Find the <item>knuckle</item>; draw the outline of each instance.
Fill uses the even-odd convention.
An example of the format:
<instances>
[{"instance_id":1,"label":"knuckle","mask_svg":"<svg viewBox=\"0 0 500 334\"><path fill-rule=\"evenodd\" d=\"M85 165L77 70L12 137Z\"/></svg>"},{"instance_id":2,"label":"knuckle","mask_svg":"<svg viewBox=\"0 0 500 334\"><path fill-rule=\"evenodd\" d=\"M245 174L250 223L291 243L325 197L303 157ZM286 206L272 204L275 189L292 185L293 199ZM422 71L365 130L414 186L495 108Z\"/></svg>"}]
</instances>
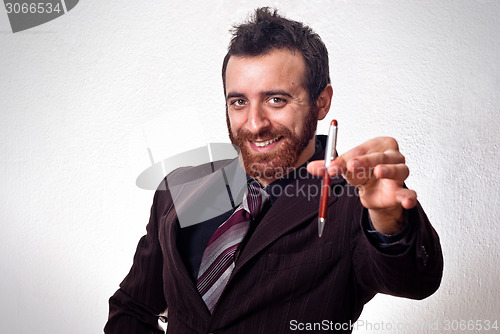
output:
<instances>
[{"instance_id":1,"label":"knuckle","mask_svg":"<svg viewBox=\"0 0 500 334\"><path fill-rule=\"evenodd\" d=\"M400 153L401 161L402 163L406 163L406 159L404 155Z\"/></svg>"},{"instance_id":2,"label":"knuckle","mask_svg":"<svg viewBox=\"0 0 500 334\"><path fill-rule=\"evenodd\" d=\"M399 146L397 141L395 138L391 137L384 137L384 142L387 147L393 150L397 151L399 150Z\"/></svg>"},{"instance_id":3,"label":"knuckle","mask_svg":"<svg viewBox=\"0 0 500 334\"><path fill-rule=\"evenodd\" d=\"M397 163L402 163L402 164L406 163L406 159L404 155L400 152L395 150L393 150L392 153L394 158Z\"/></svg>"},{"instance_id":4,"label":"knuckle","mask_svg":"<svg viewBox=\"0 0 500 334\"><path fill-rule=\"evenodd\" d=\"M410 171L407 165L404 165L403 175L405 179L409 176L410 172Z\"/></svg>"},{"instance_id":5,"label":"knuckle","mask_svg":"<svg viewBox=\"0 0 500 334\"><path fill-rule=\"evenodd\" d=\"M388 151L383 151L385 152L381 152L381 163L388 163L390 160L390 155Z\"/></svg>"}]
</instances>

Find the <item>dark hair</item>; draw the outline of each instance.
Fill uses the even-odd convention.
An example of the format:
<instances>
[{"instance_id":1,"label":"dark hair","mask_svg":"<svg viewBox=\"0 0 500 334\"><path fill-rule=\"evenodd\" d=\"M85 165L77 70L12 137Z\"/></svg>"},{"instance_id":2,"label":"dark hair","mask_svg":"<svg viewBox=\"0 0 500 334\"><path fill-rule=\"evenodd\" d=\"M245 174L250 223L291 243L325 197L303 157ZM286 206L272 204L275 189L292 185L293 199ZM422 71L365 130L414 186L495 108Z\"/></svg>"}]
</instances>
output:
<instances>
[{"instance_id":1,"label":"dark hair","mask_svg":"<svg viewBox=\"0 0 500 334\"><path fill-rule=\"evenodd\" d=\"M252 18L248 21L242 24L234 26L231 32L233 36L228 48L228 51L223 62L222 75L224 90L224 94L226 94L226 85L225 78L228 61L231 56L236 55L256 56L265 54L275 49L279 49L286 48L292 51L296 50L300 52L305 60L306 68L305 79L303 83L309 94L310 104L313 105L321 93L330 82L329 70L328 53L326 47L319 36L312 29L300 22L287 19L277 14L277 10L272 10L266 7L256 9Z\"/></svg>"}]
</instances>

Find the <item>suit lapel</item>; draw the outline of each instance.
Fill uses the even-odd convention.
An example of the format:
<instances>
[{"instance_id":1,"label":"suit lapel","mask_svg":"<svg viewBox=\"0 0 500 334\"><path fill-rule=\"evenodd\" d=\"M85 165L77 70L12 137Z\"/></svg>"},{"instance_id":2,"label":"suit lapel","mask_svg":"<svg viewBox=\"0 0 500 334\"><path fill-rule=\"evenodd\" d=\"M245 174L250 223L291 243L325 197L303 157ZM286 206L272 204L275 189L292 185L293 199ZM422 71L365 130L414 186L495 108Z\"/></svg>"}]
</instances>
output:
<instances>
[{"instance_id":1,"label":"suit lapel","mask_svg":"<svg viewBox=\"0 0 500 334\"><path fill-rule=\"evenodd\" d=\"M236 159L214 162L215 173L210 165L203 165L172 173L167 179L168 188L175 202L163 217L163 244L167 248L164 252L166 265L170 267L172 286L178 286L175 291L182 291L182 300L196 314L205 317L208 322L210 313L198 291L180 255L177 245L177 234L180 226L188 226L224 213L231 209L228 193L228 189L230 189L232 200L239 205L243 196L242 189L246 189L246 175Z\"/></svg>"},{"instance_id":2,"label":"suit lapel","mask_svg":"<svg viewBox=\"0 0 500 334\"><path fill-rule=\"evenodd\" d=\"M179 226L177 215L173 204L171 208L167 213L164 222L165 222L163 230L165 233L164 237L165 241L163 244L166 248L166 255L169 259L164 259L171 268L170 279L175 281L168 283L174 286L178 285L180 287L176 291L182 291L182 296L181 300L185 300L185 304L190 308L194 307L193 313L206 318L205 320L209 322L210 314L203 300L198 292L186 267L179 253L177 246L177 233Z\"/></svg>"}]
</instances>

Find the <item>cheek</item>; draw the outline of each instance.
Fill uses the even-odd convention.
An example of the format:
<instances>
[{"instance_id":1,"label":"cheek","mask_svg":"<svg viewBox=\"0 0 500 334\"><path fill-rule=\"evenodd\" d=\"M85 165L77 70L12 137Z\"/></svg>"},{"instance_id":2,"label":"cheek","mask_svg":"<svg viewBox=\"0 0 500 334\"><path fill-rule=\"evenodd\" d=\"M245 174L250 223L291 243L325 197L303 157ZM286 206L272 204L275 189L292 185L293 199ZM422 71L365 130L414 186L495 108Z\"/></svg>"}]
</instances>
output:
<instances>
[{"instance_id":1,"label":"cheek","mask_svg":"<svg viewBox=\"0 0 500 334\"><path fill-rule=\"evenodd\" d=\"M304 118L303 120L304 114L297 110L291 110L293 111L287 113L280 118L282 119L276 119L277 122L286 127L293 132L297 134L301 132L304 128Z\"/></svg>"},{"instance_id":2,"label":"cheek","mask_svg":"<svg viewBox=\"0 0 500 334\"><path fill-rule=\"evenodd\" d=\"M233 134L237 134L236 133L241 126L241 125L238 119L234 114L226 113L227 121L227 125Z\"/></svg>"},{"instance_id":3,"label":"cheek","mask_svg":"<svg viewBox=\"0 0 500 334\"><path fill-rule=\"evenodd\" d=\"M295 111L292 109L285 109L281 110L272 110L272 111L268 113L267 118L270 123L275 127L285 127L289 129L294 129L296 125L296 120L295 122L294 117Z\"/></svg>"}]
</instances>

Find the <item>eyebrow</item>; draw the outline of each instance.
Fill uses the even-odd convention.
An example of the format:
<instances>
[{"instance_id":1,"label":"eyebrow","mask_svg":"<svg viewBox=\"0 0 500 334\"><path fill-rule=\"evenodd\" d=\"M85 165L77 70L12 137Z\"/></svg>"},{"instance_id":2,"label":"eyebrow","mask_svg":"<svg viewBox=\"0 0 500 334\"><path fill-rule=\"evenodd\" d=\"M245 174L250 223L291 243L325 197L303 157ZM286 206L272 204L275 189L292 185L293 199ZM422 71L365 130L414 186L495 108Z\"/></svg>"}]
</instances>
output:
<instances>
[{"instance_id":1,"label":"eyebrow","mask_svg":"<svg viewBox=\"0 0 500 334\"><path fill-rule=\"evenodd\" d=\"M266 91L261 93L261 95L265 96L269 96L280 95L285 96L289 98L292 98L292 95L289 93L283 90L272 90L270 91ZM237 92L231 92L227 94L226 101L232 98L246 98L245 94Z\"/></svg>"},{"instance_id":2,"label":"eyebrow","mask_svg":"<svg viewBox=\"0 0 500 334\"><path fill-rule=\"evenodd\" d=\"M291 98L292 98L292 95L289 93L283 90L275 90L273 91L267 91L263 93L262 94L262 95L267 96L280 95L285 96Z\"/></svg>"},{"instance_id":3,"label":"eyebrow","mask_svg":"<svg viewBox=\"0 0 500 334\"><path fill-rule=\"evenodd\" d=\"M229 93L228 93L226 97L226 101L227 101L232 98L238 98L245 97L245 95L241 93L237 92L231 92Z\"/></svg>"}]
</instances>

